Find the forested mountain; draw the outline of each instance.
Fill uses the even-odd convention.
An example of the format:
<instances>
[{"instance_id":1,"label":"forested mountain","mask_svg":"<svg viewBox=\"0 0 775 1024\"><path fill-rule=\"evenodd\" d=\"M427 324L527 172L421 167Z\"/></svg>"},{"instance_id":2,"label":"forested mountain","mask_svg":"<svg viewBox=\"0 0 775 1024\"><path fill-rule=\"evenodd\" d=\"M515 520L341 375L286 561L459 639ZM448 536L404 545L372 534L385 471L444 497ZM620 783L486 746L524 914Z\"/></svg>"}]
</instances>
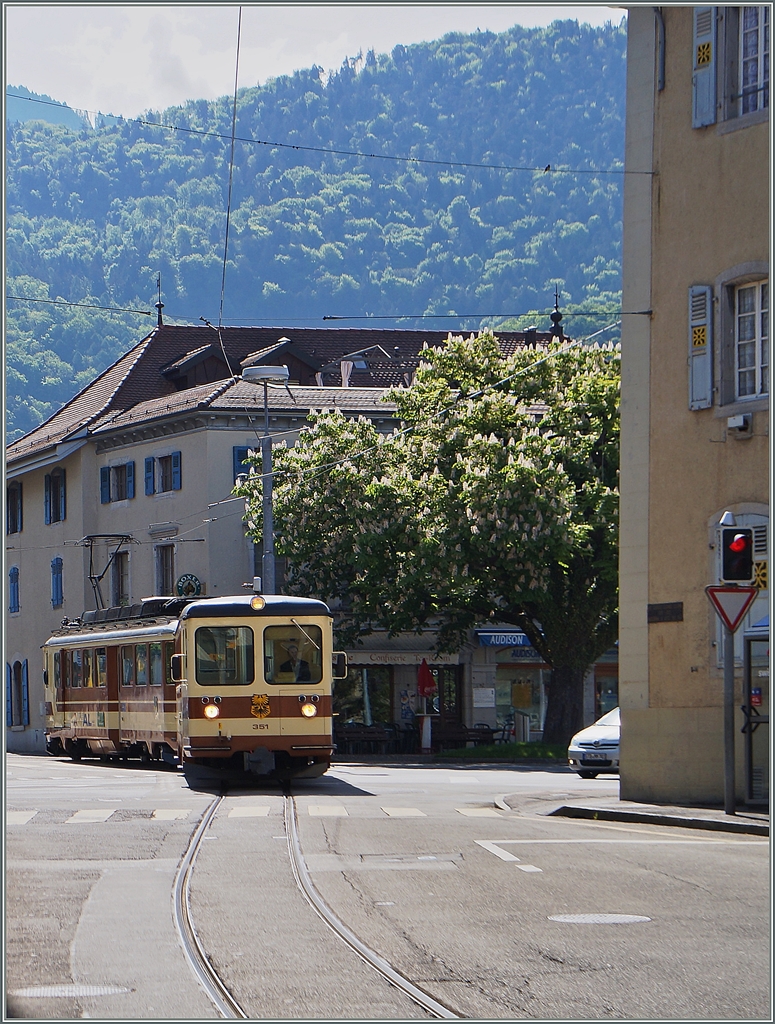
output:
<instances>
[{"instance_id":1,"label":"forested mountain","mask_svg":"<svg viewBox=\"0 0 775 1024\"><path fill-rule=\"evenodd\" d=\"M381 320L361 325L469 329L531 311L544 311L538 327L545 330L557 287L569 334L589 333L608 319L569 319L572 308L611 310L619 308L622 169L624 134L625 28L610 26L598 29L564 20L544 29L458 35L346 62L328 78L316 67L239 92L223 321L229 323L314 326L330 315L480 314L468 319ZM152 311L160 272L166 320L218 320L228 196L232 97L146 113L141 119L78 129L36 121L7 124L7 295ZM9 299L6 360L9 440L36 425L155 324L154 316ZM509 170L447 164L509 165ZM341 151L390 157L353 156Z\"/></svg>"}]
</instances>

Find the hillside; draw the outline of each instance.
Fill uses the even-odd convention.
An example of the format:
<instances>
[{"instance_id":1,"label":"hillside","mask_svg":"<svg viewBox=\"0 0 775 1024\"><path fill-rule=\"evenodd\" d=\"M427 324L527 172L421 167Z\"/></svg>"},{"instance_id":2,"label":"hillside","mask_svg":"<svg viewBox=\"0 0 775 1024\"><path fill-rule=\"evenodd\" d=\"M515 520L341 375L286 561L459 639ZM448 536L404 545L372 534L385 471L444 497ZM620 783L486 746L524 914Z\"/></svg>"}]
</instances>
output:
<instances>
[{"instance_id":1,"label":"hillside","mask_svg":"<svg viewBox=\"0 0 775 1024\"><path fill-rule=\"evenodd\" d=\"M565 20L543 29L449 36L349 62L326 80L317 67L239 93L235 154L224 323L321 325L324 315L411 316L370 325L467 329L552 307L557 286L563 308L614 309L619 306L622 175L622 167L624 132L625 28L593 28ZM7 295L152 311L160 272L166 318L178 322L218 319L228 190L232 98L146 113L141 120L79 128L33 121L7 124ZM8 439L32 428L150 329L156 317L14 299L8 301L7 364ZM577 335L610 321L566 317L567 331ZM466 319L411 319L421 313L486 314ZM450 162L511 166L511 171L444 165ZM381 160L342 151L390 156Z\"/></svg>"}]
</instances>

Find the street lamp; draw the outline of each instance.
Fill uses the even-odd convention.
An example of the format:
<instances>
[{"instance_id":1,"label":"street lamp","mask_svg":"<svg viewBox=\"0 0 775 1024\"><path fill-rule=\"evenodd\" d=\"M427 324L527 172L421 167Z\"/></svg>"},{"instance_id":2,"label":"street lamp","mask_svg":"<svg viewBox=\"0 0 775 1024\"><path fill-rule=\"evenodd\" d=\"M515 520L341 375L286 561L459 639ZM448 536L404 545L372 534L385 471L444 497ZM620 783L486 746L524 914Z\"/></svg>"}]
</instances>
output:
<instances>
[{"instance_id":1,"label":"street lamp","mask_svg":"<svg viewBox=\"0 0 775 1024\"><path fill-rule=\"evenodd\" d=\"M289 373L287 366L260 365L245 367L242 374L242 379L263 384L264 400L264 436L262 440L262 496L263 530L262 589L265 594L275 594L275 580L274 531L273 523L272 472L272 444L269 432L268 384L288 385Z\"/></svg>"}]
</instances>

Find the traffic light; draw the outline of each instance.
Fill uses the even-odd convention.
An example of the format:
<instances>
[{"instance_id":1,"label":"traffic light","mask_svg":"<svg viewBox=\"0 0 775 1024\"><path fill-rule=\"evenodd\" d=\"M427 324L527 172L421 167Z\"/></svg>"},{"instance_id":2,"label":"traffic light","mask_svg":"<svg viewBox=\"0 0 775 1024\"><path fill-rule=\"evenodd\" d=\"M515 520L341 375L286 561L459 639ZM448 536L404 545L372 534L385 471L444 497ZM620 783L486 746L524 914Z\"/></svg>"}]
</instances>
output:
<instances>
[{"instance_id":1,"label":"traffic light","mask_svg":"<svg viewBox=\"0 0 775 1024\"><path fill-rule=\"evenodd\" d=\"M722 530L722 581L727 582L750 582L753 576L753 529L736 528Z\"/></svg>"}]
</instances>

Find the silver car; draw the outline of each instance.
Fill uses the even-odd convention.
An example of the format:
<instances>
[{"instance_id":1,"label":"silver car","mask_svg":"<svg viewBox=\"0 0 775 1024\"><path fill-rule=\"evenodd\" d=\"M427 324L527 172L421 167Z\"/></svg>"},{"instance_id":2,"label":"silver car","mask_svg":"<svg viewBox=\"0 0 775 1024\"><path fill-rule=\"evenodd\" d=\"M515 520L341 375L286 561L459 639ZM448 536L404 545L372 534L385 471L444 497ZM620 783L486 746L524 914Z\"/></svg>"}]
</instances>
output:
<instances>
[{"instance_id":1,"label":"silver car","mask_svg":"<svg viewBox=\"0 0 775 1024\"><path fill-rule=\"evenodd\" d=\"M592 779L601 773L619 773L620 711L618 707L605 714L596 722L573 736L568 749L568 760L570 768L577 772L581 778Z\"/></svg>"}]
</instances>

